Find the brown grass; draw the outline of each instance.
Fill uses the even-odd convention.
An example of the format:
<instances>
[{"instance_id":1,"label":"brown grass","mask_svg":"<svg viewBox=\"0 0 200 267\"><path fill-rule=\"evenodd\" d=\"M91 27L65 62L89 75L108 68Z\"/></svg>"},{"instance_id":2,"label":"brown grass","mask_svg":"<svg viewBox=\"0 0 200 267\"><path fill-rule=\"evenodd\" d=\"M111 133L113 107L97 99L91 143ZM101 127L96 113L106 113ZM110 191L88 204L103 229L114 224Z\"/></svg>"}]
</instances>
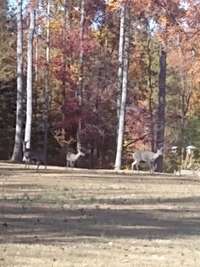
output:
<instances>
[{"instance_id":1,"label":"brown grass","mask_svg":"<svg viewBox=\"0 0 200 267\"><path fill-rule=\"evenodd\" d=\"M68 170L54 167L38 172L34 169L24 169L22 165L0 163L0 265L9 267L16 266L20 267L25 266L30 267L35 266L80 267L85 266L90 267L113 267L130 266L147 267L200 266L200 179L196 177L161 175L141 175L123 172L117 174L111 171Z\"/></svg>"}]
</instances>

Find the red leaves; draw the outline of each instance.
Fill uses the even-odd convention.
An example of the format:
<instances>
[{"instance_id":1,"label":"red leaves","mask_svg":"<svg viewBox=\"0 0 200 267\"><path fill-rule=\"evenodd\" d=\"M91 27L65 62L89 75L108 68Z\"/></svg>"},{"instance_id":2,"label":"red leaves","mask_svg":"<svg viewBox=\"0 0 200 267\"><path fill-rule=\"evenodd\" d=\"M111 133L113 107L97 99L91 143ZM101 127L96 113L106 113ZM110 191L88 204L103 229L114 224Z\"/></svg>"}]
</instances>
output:
<instances>
[{"instance_id":1,"label":"red leaves","mask_svg":"<svg viewBox=\"0 0 200 267\"><path fill-rule=\"evenodd\" d=\"M65 42L64 42L62 33L53 32L52 35L52 46L54 49L58 49L62 51L63 54L64 52L66 56L71 58L72 57L78 58L78 57L80 53L80 33L78 28L74 28L73 31L67 31L66 34L66 38ZM95 50L97 44L93 39L91 32L87 31L89 32L85 33L84 39L83 42L83 50L84 56L87 56Z\"/></svg>"}]
</instances>

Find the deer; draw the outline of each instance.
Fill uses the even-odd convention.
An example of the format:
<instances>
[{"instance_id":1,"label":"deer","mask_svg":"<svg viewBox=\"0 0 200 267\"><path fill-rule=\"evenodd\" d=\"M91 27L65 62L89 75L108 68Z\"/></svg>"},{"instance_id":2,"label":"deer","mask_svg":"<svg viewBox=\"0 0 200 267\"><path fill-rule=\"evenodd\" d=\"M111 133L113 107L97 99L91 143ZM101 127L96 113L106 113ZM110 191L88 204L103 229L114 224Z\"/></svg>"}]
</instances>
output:
<instances>
[{"instance_id":1,"label":"deer","mask_svg":"<svg viewBox=\"0 0 200 267\"><path fill-rule=\"evenodd\" d=\"M73 138L69 138L69 140L64 139L66 138L65 134L65 130L61 128L57 128L59 129L55 129L54 134L54 136L57 142L63 150L64 151L68 150L70 146L74 145L77 141ZM65 153L66 157L66 167L74 167L75 165L75 164L80 157L85 156L85 152L84 154L81 150L81 145L79 144L77 144L77 153L72 153L74 152L68 151L69 152Z\"/></svg>"},{"instance_id":2,"label":"deer","mask_svg":"<svg viewBox=\"0 0 200 267\"><path fill-rule=\"evenodd\" d=\"M67 152L66 157L66 167L74 167L76 162L80 157L85 156L85 153L82 152L80 147L77 148L77 153Z\"/></svg>"},{"instance_id":3,"label":"deer","mask_svg":"<svg viewBox=\"0 0 200 267\"><path fill-rule=\"evenodd\" d=\"M24 141L23 144L23 161L25 164L25 168L28 167L29 169L29 165L32 164L36 164L37 166L37 170L38 170L40 165L43 164L44 164L44 157L42 153L38 151L32 151L31 148L27 148L26 145L29 141Z\"/></svg>"},{"instance_id":4,"label":"deer","mask_svg":"<svg viewBox=\"0 0 200 267\"><path fill-rule=\"evenodd\" d=\"M132 164L132 169L133 171L135 166L138 172L139 170L139 166L140 162L146 162L148 164L151 174L154 170L154 164L157 158L159 158L163 153L163 148L159 148L156 153L149 151L137 151L131 155L133 155L133 160L134 160Z\"/></svg>"}]
</instances>

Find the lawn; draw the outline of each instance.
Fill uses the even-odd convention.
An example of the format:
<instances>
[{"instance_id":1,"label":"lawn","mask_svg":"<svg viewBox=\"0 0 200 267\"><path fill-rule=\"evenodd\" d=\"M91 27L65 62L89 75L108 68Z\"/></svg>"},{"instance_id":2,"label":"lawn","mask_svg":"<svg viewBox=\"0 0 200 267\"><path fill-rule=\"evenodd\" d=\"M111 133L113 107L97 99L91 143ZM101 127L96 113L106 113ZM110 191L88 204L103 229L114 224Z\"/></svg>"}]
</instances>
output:
<instances>
[{"instance_id":1,"label":"lawn","mask_svg":"<svg viewBox=\"0 0 200 267\"><path fill-rule=\"evenodd\" d=\"M45 267L49 266L54 267L113 267L130 266L147 267L200 266L200 178L192 176L183 176L138 174L127 172L115 173L111 171L74 170L70 169L53 167L37 172L34 167L30 169L24 169L23 165L9 164L1 162L0 167L0 267L19 267Z\"/></svg>"}]
</instances>

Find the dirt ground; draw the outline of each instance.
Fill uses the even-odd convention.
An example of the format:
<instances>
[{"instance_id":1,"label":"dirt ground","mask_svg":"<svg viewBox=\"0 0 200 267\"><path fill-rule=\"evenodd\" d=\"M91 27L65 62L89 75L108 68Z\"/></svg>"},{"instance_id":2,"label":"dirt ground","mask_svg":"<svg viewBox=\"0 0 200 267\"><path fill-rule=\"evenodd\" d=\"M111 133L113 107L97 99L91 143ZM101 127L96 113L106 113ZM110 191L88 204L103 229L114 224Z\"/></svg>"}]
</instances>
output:
<instances>
[{"instance_id":1,"label":"dirt ground","mask_svg":"<svg viewBox=\"0 0 200 267\"><path fill-rule=\"evenodd\" d=\"M8 164L1 162L0 167L0 267L15 267L48 267L130 267L149 267L200 266L200 178L191 176L154 175L126 173L122 172L117 174L109 171L68 170L64 168L53 168L43 169L38 172L34 168L26 169L21 165Z\"/></svg>"}]
</instances>

